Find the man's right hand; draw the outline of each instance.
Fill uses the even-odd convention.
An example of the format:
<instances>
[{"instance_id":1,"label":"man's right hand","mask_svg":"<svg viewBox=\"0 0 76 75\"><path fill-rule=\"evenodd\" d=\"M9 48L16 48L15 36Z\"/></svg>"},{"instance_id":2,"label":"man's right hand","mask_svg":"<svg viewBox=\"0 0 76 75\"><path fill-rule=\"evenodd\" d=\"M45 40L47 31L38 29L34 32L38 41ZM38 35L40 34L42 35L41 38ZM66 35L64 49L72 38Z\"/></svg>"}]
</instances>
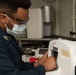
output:
<instances>
[{"instance_id":1,"label":"man's right hand","mask_svg":"<svg viewBox=\"0 0 76 75\"><path fill-rule=\"evenodd\" d=\"M51 56L49 57L44 61L42 65L45 67L46 71L52 70L57 67L56 59L53 57Z\"/></svg>"}]
</instances>

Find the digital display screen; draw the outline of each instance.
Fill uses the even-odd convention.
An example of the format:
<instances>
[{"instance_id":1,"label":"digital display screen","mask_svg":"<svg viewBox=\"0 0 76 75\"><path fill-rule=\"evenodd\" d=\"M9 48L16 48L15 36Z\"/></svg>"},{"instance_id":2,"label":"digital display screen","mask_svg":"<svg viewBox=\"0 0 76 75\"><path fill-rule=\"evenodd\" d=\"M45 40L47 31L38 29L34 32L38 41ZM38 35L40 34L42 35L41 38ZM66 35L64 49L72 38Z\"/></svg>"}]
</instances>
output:
<instances>
[{"instance_id":1,"label":"digital display screen","mask_svg":"<svg viewBox=\"0 0 76 75\"><path fill-rule=\"evenodd\" d=\"M52 56L56 58L57 60L58 52L58 48L57 47L53 47L52 54Z\"/></svg>"},{"instance_id":2,"label":"digital display screen","mask_svg":"<svg viewBox=\"0 0 76 75\"><path fill-rule=\"evenodd\" d=\"M58 54L59 53L53 50L52 51L52 56L56 58L57 59Z\"/></svg>"}]
</instances>

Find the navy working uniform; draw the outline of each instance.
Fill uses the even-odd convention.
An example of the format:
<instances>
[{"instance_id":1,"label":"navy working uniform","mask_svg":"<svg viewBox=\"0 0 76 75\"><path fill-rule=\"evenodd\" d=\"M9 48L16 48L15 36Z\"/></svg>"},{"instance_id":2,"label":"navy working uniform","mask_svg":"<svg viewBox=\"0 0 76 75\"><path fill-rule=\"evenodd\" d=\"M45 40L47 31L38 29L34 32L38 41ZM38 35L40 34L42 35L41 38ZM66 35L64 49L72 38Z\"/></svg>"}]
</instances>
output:
<instances>
[{"instance_id":1,"label":"navy working uniform","mask_svg":"<svg viewBox=\"0 0 76 75\"><path fill-rule=\"evenodd\" d=\"M33 64L34 63L23 62L21 58L22 57L21 53L22 55L22 50L21 49L17 43L14 37L12 36L13 37L9 37L9 36L1 27L0 29L0 75L45 75L45 68L41 65L35 68Z\"/></svg>"}]
</instances>

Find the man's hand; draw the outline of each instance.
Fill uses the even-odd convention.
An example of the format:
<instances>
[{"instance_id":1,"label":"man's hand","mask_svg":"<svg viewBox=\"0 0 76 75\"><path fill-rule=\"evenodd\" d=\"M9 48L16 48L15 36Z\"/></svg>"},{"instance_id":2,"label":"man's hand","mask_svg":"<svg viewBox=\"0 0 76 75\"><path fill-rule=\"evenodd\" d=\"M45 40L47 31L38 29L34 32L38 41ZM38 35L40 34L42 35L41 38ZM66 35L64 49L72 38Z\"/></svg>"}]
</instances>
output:
<instances>
[{"instance_id":1,"label":"man's hand","mask_svg":"<svg viewBox=\"0 0 76 75\"><path fill-rule=\"evenodd\" d=\"M44 66L46 71L52 70L57 67L56 59L53 57L52 56L48 57L48 52L47 52L35 63L34 64L35 68L36 67L40 65L43 65Z\"/></svg>"},{"instance_id":2,"label":"man's hand","mask_svg":"<svg viewBox=\"0 0 76 75\"><path fill-rule=\"evenodd\" d=\"M52 70L57 67L56 60L54 57L51 56L49 57L44 61L42 65L45 67L46 71Z\"/></svg>"},{"instance_id":3,"label":"man's hand","mask_svg":"<svg viewBox=\"0 0 76 75\"><path fill-rule=\"evenodd\" d=\"M39 65L43 64L43 63L47 57L48 56L48 52L46 52L35 64L34 62L34 66L37 67Z\"/></svg>"}]
</instances>

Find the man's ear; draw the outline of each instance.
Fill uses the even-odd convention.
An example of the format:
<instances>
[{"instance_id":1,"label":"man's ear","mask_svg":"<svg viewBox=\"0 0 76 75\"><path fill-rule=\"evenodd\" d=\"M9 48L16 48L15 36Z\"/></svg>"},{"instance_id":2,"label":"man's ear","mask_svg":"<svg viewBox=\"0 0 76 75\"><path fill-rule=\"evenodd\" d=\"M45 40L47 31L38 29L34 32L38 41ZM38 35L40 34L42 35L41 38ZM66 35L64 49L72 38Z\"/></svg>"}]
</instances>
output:
<instances>
[{"instance_id":1,"label":"man's ear","mask_svg":"<svg viewBox=\"0 0 76 75\"><path fill-rule=\"evenodd\" d=\"M0 21L2 21L2 23L7 24L9 21L5 15L4 14L0 14Z\"/></svg>"}]
</instances>

